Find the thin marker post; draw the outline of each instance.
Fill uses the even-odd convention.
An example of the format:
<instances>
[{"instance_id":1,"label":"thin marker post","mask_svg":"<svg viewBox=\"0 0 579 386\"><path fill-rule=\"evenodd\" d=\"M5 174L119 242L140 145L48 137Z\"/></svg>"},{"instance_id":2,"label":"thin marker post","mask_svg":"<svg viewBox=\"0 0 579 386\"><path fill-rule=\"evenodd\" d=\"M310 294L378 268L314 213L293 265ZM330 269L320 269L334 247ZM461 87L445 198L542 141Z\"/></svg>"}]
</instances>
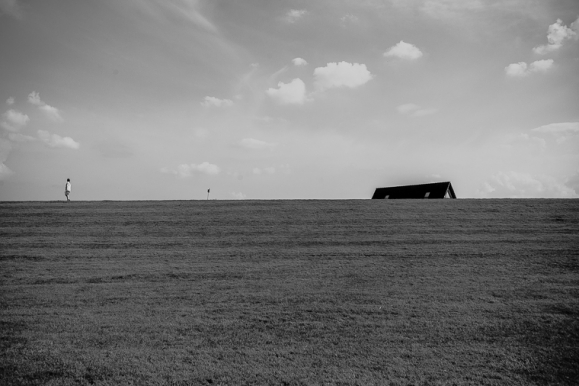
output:
<instances>
[{"instance_id":1,"label":"thin marker post","mask_svg":"<svg viewBox=\"0 0 579 386\"><path fill-rule=\"evenodd\" d=\"M210 188L209 190L208 188L207 193L207 201L209 198Z\"/></svg>"}]
</instances>

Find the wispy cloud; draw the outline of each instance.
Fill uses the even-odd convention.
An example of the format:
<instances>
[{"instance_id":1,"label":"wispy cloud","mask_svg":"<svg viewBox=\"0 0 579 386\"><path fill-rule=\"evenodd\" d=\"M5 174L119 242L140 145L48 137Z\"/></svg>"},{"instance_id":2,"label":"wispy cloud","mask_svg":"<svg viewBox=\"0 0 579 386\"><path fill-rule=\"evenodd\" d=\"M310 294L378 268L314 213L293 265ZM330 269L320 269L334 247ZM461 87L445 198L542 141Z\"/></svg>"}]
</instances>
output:
<instances>
[{"instance_id":1,"label":"wispy cloud","mask_svg":"<svg viewBox=\"0 0 579 386\"><path fill-rule=\"evenodd\" d=\"M307 100L306 95L306 88L304 83L300 78L296 78L288 83L278 82L278 88L269 88L265 93L278 103L283 105L288 104L296 104L300 105L304 104Z\"/></svg>"},{"instance_id":2,"label":"wispy cloud","mask_svg":"<svg viewBox=\"0 0 579 386\"><path fill-rule=\"evenodd\" d=\"M231 192L230 195L233 199L238 200L242 200L246 198L246 195L241 192Z\"/></svg>"},{"instance_id":3,"label":"wispy cloud","mask_svg":"<svg viewBox=\"0 0 579 386\"><path fill-rule=\"evenodd\" d=\"M299 20L303 18L307 13L307 11L303 9L299 10L291 9L293 10L288 11L283 19L287 22L291 24L295 23Z\"/></svg>"},{"instance_id":4,"label":"wispy cloud","mask_svg":"<svg viewBox=\"0 0 579 386\"><path fill-rule=\"evenodd\" d=\"M399 43L392 47L382 55L385 57L392 57L401 59L406 60L414 60L418 59L423 56L422 51L412 44L404 42L405 41L400 41Z\"/></svg>"},{"instance_id":5,"label":"wispy cloud","mask_svg":"<svg viewBox=\"0 0 579 386\"><path fill-rule=\"evenodd\" d=\"M50 134L49 132L42 130L38 130L38 138L43 142L47 144L48 146L56 148L60 148L79 149L80 144L69 137L62 137L56 134Z\"/></svg>"},{"instance_id":6,"label":"wispy cloud","mask_svg":"<svg viewBox=\"0 0 579 386\"><path fill-rule=\"evenodd\" d=\"M206 96L201 104L204 107L228 107L233 106L234 102L232 100L226 99L220 99L215 97L207 96Z\"/></svg>"},{"instance_id":7,"label":"wispy cloud","mask_svg":"<svg viewBox=\"0 0 579 386\"><path fill-rule=\"evenodd\" d=\"M255 167L257 168L253 168L252 172L256 175L269 174L275 174L276 170L275 167L271 167L259 168Z\"/></svg>"},{"instance_id":8,"label":"wispy cloud","mask_svg":"<svg viewBox=\"0 0 579 386\"><path fill-rule=\"evenodd\" d=\"M11 109L3 114L4 120L0 124L3 128L9 131L14 132L18 131L18 130L26 125L29 121L29 116L13 109Z\"/></svg>"},{"instance_id":9,"label":"wispy cloud","mask_svg":"<svg viewBox=\"0 0 579 386\"><path fill-rule=\"evenodd\" d=\"M176 170L171 169L167 168L162 168L161 171L163 173L174 174L184 178L190 177L194 174L202 174L214 176L214 175L218 175L221 171L220 167L214 164L208 162L204 162L200 164L182 164L178 166Z\"/></svg>"},{"instance_id":10,"label":"wispy cloud","mask_svg":"<svg viewBox=\"0 0 579 386\"><path fill-rule=\"evenodd\" d=\"M24 15L21 5L19 0L0 0L0 16L7 15L14 18L18 20L22 20Z\"/></svg>"},{"instance_id":11,"label":"wispy cloud","mask_svg":"<svg viewBox=\"0 0 579 386\"><path fill-rule=\"evenodd\" d=\"M559 49L563 46L564 41L567 40L573 39L577 40L579 36L577 30L579 26L579 18L568 27L564 25L561 19L557 19L557 21L553 24L548 27L548 31L547 38L548 44L535 47L533 51L538 54L543 55Z\"/></svg>"},{"instance_id":12,"label":"wispy cloud","mask_svg":"<svg viewBox=\"0 0 579 386\"><path fill-rule=\"evenodd\" d=\"M10 106L14 104L15 103L15 99L13 97L9 97L6 101L6 104Z\"/></svg>"},{"instance_id":13,"label":"wispy cloud","mask_svg":"<svg viewBox=\"0 0 579 386\"><path fill-rule=\"evenodd\" d=\"M132 3L137 6L142 10L153 16L164 15L175 15L184 19L185 20L198 27L213 33L218 32L217 27L200 12L200 0L173 0L169 1L161 0L134 0Z\"/></svg>"},{"instance_id":14,"label":"wispy cloud","mask_svg":"<svg viewBox=\"0 0 579 386\"><path fill-rule=\"evenodd\" d=\"M513 171L503 172L501 171L494 174L485 182L479 191L483 196L490 197L532 198L547 197L564 198L579 197L577 193L563 182L551 176L539 175L534 175L530 173Z\"/></svg>"},{"instance_id":15,"label":"wispy cloud","mask_svg":"<svg viewBox=\"0 0 579 386\"><path fill-rule=\"evenodd\" d=\"M505 67L505 71L508 76L517 77L524 77L529 75L533 73L537 73L546 72L552 68L554 63L552 59L533 61L529 66L526 62L513 63Z\"/></svg>"},{"instance_id":16,"label":"wispy cloud","mask_svg":"<svg viewBox=\"0 0 579 386\"><path fill-rule=\"evenodd\" d=\"M7 179L15 173L7 166L4 163L7 159L12 149L12 144L10 141L0 138L0 182Z\"/></svg>"},{"instance_id":17,"label":"wispy cloud","mask_svg":"<svg viewBox=\"0 0 579 386\"><path fill-rule=\"evenodd\" d=\"M560 144L566 142L570 138L579 135L579 122L564 122L562 123L554 123L542 126L532 129L533 132L540 133L547 133L552 135L556 138L556 142Z\"/></svg>"},{"instance_id":18,"label":"wispy cloud","mask_svg":"<svg viewBox=\"0 0 579 386\"><path fill-rule=\"evenodd\" d=\"M319 67L314 70L315 85L317 90L322 90L341 87L354 88L361 86L371 80L373 76L368 70L365 64L353 63L354 64L343 61L338 63L333 62L329 63L324 67Z\"/></svg>"},{"instance_id":19,"label":"wispy cloud","mask_svg":"<svg viewBox=\"0 0 579 386\"><path fill-rule=\"evenodd\" d=\"M265 141L255 139L251 138L245 138L240 141L240 145L248 149L269 149L274 148L277 144L273 143L269 143Z\"/></svg>"},{"instance_id":20,"label":"wispy cloud","mask_svg":"<svg viewBox=\"0 0 579 386\"><path fill-rule=\"evenodd\" d=\"M51 119L54 121L60 122L63 121L60 111L56 108L47 104L40 99L38 92L32 91L28 96L28 102L36 106L42 111Z\"/></svg>"},{"instance_id":21,"label":"wispy cloud","mask_svg":"<svg viewBox=\"0 0 579 386\"><path fill-rule=\"evenodd\" d=\"M308 64L307 61L302 58L297 57L299 58L293 58L292 63L296 66L304 66Z\"/></svg>"},{"instance_id":22,"label":"wispy cloud","mask_svg":"<svg viewBox=\"0 0 579 386\"><path fill-rule=\"evenodd\" d=\"M434 108L425 108L415 104L411 103L400 105L396 107L397 110L400 114L412 116L419 117L433 114L438 112L438 109Z\"/></svg>"}]
</instances>

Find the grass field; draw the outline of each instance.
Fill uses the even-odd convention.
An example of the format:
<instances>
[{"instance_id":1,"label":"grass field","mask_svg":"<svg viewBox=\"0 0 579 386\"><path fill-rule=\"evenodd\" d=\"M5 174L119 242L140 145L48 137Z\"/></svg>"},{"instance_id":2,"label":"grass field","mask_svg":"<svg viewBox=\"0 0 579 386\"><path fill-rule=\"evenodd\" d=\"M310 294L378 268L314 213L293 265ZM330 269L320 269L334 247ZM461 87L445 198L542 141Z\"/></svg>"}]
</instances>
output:
<instances>
[{"instance_id":1,"label":"grass field","mask_svg":"<svg viewBox=\"0 0 579 386\"><path fill-rule=\"evenodd\" d=\"M0 203L0 347L1 351L0 380L1 385L152 385L157 384L190 385L579 385L579 200L348 200L344 201L234 201L113 202L52 202Z\"/></svg>"}]
</instances>

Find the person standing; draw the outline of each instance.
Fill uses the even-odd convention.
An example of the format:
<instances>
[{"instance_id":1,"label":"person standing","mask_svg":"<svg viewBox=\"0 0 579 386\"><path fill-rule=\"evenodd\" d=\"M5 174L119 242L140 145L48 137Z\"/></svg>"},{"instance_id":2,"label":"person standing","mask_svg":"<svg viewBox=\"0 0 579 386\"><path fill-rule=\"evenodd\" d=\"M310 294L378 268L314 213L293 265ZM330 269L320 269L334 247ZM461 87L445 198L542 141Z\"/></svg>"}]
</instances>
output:
<instances>
[{"instance_id":1,"label":"person standing","mask_svg":"<svg viewBox=\"0 0 579 386\"><path fill-rule=\"evenodd\" d=\"M71 191L71 186L70 179L67 179L67 181L65 187L65 195L67 199L67 203L69 200L70 202L69 195Z\"/></svg>"}]
</instances>

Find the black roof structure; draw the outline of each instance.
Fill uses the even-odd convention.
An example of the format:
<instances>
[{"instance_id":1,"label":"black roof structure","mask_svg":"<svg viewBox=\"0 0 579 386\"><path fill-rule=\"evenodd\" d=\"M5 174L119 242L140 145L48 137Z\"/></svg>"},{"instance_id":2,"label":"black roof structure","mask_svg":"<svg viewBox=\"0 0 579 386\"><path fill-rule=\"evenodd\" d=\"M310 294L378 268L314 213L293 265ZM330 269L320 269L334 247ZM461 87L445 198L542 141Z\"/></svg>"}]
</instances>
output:
<instances>
[{"instance_id":1,"label":"black roof structure","mask_svg":"<svg viewBox=\"0 0 579 386\"><path fill-rule=\"evenodd\" d=\"M412 185L391 187L377 188L374 193L371 199L433 199L452 198L456 199L456 195L450 182L438 182L436 183L432 183L416 185Z\"/></svg>"}]
</instances>

